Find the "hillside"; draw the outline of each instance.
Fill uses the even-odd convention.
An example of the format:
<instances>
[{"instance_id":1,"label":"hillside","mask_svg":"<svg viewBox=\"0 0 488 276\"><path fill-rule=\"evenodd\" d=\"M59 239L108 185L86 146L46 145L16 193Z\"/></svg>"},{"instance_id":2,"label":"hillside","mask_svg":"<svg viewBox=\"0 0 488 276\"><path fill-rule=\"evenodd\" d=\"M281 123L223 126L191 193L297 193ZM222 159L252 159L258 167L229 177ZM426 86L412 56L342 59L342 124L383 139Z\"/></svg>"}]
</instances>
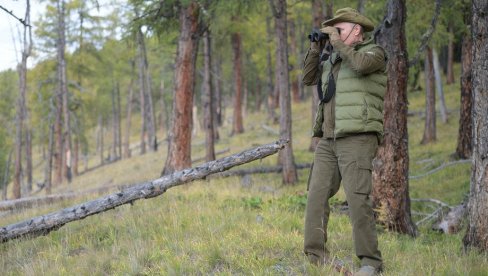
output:
<instances>
[{"instance_id":1,"label":"hillside","mask_svg":"<svg viewBox=\"0 0 488 276\"><path fill-rule=\"evenodd\" d=\"M81 221L73 222L46 236L30 240L19 240L0 245L0 269L3 275L42 275L161 274L165 275L198 274L291 274L334 275L331 267L318 268L307 264L302 253L304 208L306 200L306 185L308 170L299 170L299 184L292 186L282 186L280 174L255 175L246 178L232 177L196 182L169 190L161 197L136 202ZM385 275L488 275L488 256L472 252L464 253L461 241L465 231L450 236L430 231L431 221L421 225L421 235L414 239L379 229L379 244L385 260ZM56 187L54 192L80 191L105 185L124 185L137 183L158 177L165 161L166 149L164 144L158 152L123 160L86 173L75 179L72 184ZM448 124L437 123L437 143L422 146L423 120L421 116L409 117L410 176L420 175L448 161L456 145L459 114L454 110L450 115ZM470 164L459 164L422 178L409 181L411 198L434 198L451 205L459 204L469 190ZM229 126L223 127L216 151L227 149L232 153L261 144L273 142L278 138L261 126L266 122L264 113L249 113L245 119L245 134L229 137ZM337 205L329 223L329 250L351 268L359 266L352 247L350 224L346 215L340 211L340 205L344 200L344 194L341 190L331 201ZM295 157L297 163L311 162L313 154L308 151L310 127L310 102L293 104L293 126ZM5 225L75 204L95 196L0 216L0 225ZM445 88L448 109L459 110L459 83ZM423 111L424 94L420 92L409 92L409 110ZM201 135L193 139L193 159L204 155L204 141ZM426 203L414 203L411 210L417 213L429 213L434 210ZM277 163L276 155L246 166L273 166ZM416 222L425 216L414 216ZM268 125L277 130L278 125Z\"/></svg>"}]
</instances>

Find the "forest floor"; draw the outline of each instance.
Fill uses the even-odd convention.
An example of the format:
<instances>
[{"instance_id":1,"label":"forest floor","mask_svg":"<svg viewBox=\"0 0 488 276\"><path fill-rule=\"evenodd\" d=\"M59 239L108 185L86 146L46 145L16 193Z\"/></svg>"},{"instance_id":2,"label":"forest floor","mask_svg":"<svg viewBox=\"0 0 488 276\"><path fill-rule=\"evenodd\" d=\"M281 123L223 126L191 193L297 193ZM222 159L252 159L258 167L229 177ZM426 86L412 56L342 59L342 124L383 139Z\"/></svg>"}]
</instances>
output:
<instances>
[{"instance_id":1,"label":"forest floor","mask_svg":"<svg viewBox=\"0 0 488 276\"><path fill-rule=\"evenodd\" d=\"M104 213L71 223L43 237L11 241L0 245L0 270L2 275L136 275L155 274L162 275L205 274L340 275L329 266L317 267L308 264L302 253L304 214L308 169L299 171L299 182L292 186L282 186L280 174L253 175L245 178L237 177L221 178L195 182L170 189L160 197L137 201L132 205L125 205ZM488 275L488 255L474 251L464 252L462 242L465 229L454 235L446 235L431 230L432 220L420 225L420 237L412 238L387 231L378 226L380 247L385 261L384 275ZM449 114L449 122L445 124L437 120L437 142L420 146L424 126L422 115L408 117L410 165L410 176L420 175L448 162L456 146L459 115L459 83L445 87L447 108L454 111ZM75 179L73 183L55 187L54 192L81 191L105 185L128 185L158 178L163 167L166 155L166 147L163 143L158 152L139 155L90 171ZM469 191L470 175L470 164L458 164L421 178L410 180L410 198L434 198L453 206L461 203ZM229 155L254 146L275 141L278 137L262 127L266 117L265 113L249 113L245 118L245 134L231 136L229 122L220 131L221 138L215 150L231 149ZM349 269L356 270L359 264L353 249L351 227L347 215L337 207L330 216L328 248L333 255L344 261ZM311 162L314 154L309 152L311 112L309 101L293 105L293 145L297 164ZM2 226L76 204L97 197L93 195L65 202L3 214L0 218ZM409 111L423 111L425 99L423 92L409 92ZM205 148L204 139L201 134L193 138L192 158L203 156ZM432 213L437 206L432 204L412 202L412 211L416 213ZM277 165L277 155L244 166L249 167ZM345 199L342 189L330 202L339 206ZM413 220L420 221L425 215L415 215ZM267 124L278 131L279 125ZM96 164L98 159L93 158L90 164Z\"/></svg>"}]
</instances>

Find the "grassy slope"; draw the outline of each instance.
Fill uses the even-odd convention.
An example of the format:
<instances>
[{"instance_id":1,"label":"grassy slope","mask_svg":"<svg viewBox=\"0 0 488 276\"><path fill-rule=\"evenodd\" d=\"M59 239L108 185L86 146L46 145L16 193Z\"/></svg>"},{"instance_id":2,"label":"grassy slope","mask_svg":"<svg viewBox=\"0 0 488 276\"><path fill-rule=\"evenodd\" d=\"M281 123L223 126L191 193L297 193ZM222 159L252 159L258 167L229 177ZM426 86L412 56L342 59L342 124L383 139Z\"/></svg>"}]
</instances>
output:
<instances>
[{"instance_id":1,"label":"grassy slope","mask_svg":"<svg viewBox=\"0 0 488 276\"><path fill-rule=\"evenodd\" d=\"M81 221L71 223L46 236L31 240L15 241L0 245L0 269L3 275L30 274L46 275L135 274L313 274L334 274L329 267L317 268L309 265L302 256L303 220L307 171L301 170L299 183L292 187L282 187L280 175L251 176L251 187L242 187L240 178L229 178L198 182L169 190L162 197L136 202ZM434 233L424 226L421 236L415 239L380 230L379 240L386 266L385 275L486 275L488 271L487 254L463 253L461 240L464 232L450 236ZM162 151L121 161L77 178L71 186L58 187L58 191L85 189L102 185L135 183L150 179L157 178L164 163L166 146L161 146ZM456 144L458 113L451 113L448 125L438 122L438 142L427 146L419 145L423 131L423 120L419 117L409 117L410 166L412 175L421 174L447 161ZM411 182L411 197L416 198L436 198L453 205L461 201L469 189L470 164L461 164ZM277 139L262 128L264 114L249 114L246 119L246 134L228 138L229 127L224 128L221 132L222 139L217 146L217 150L229 148L234 152L259 144L271 142ZM351 239L351 228L347 216L334 211L329 226L329 250L352 267L357 265ZM294 146L297 162L310 162L313 156L307 150L309 144L310 112L309 103L293 105ZM87 198L0 217L0 226L86 200ZM459 104L458 84L446 88L448 108L456 110ZM410 110L423 110L423 93L410 93ZM203 138L199 136L194 139L193 156L202 156L204 151ZM275 165L277 157L271 157L247 166ZM425 204L413 204L413 210L425 212L433 211ZM333 201L338 202L345 200L342 190Z\"/></svg>"}]
</instances>

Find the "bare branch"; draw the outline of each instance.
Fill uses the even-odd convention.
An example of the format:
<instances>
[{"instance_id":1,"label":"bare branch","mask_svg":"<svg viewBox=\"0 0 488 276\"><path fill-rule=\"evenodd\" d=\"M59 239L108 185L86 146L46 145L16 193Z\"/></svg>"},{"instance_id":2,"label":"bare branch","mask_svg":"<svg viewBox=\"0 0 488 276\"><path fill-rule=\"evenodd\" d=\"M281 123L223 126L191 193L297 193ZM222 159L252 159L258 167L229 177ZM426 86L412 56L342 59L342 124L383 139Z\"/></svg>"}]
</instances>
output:
<instances>
[{"instance_id":1,"label":"bare branch","mask_svg":"<svg viewBox=\"0 0 488 276\"><path fill-rule=\"evenodd\" d=\"M31 25L30 25L24 20L18 17L14 14L13 13L13 12L8 10L4 7L1 5L0 4L0 9L4 10L5 12L9 14L16 19L22 24L27 27L31 27Z\"/></svg>"},{"instance_id":2,"label":"bare branch","mask_svg":"<svg viewBox=\"0 0 488 276\"><path fill-rule=\"evenodd\" d=\"M445 163L440 166L439 167L425 173L420 175L413 176L409 176L409 179L416 179L424 177L434 173L443 169L450 166L460 164L469 163L473 162L469 159L465 159L467 160L462 160Z\"/></svg>"}]
</instances>

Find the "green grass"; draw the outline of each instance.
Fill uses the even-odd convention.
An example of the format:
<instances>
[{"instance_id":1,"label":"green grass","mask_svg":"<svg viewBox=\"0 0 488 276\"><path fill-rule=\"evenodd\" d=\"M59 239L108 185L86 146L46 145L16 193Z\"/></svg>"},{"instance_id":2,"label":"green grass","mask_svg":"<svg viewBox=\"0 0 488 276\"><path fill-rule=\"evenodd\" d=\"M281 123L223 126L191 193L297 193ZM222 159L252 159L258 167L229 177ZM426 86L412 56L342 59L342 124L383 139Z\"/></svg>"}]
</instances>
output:
<instances>
[{"instance_id":1,"label":"green grass","mask_svg":"<svg viewBox=\"0 0 488 276\"><path fill-rule=\"evenodd\" d=\"M304 212L306 197L307 170L300 170L298 183L294 186L281 186L281 176L277 174L251 176L251 187L243 187L239 177L200 181L171 189L158 198L137 201L132 205L126 205L104 213L71 223L43 237L11 241L0 245L0 270L2 275L180 275L184 274L329 275L339 275L330 267L316 267L308 264L302 254ZM385 275L488 275L488 255L474 251L464 252L462 246L463 230L457 235L443 235L430 230L430 224L421 227L421 235L415 239L379 229L379 244L385 260ZM72 184L56 187L56 191L81 190L106 185L137 183L158 177L165 160L166 146L161 146L159 152L120 161L76 178ZM448 125L438 122L437 142L427 145L420 145L423 129L423 120L419 117L409 117L410 175L422 174L448 161L455 148L459 115L452 112ZM410 181L411 198L435 198L452 205L460 203L469 190L470 164L455 165L423 178ZM217 150L229 148L233 153L260 144L272 142L278 138L261 128L265 114L250 113L246 119L246 133L229 137L229 125L222 130ZM350 223L346 215L333 211L329 225L329 250L353 269L359 265L354 253ZM297 162L310 162L313 155L307 150L310 142L310 103L293 104L293 142ZM0 216L1 226L88 200L89 196L75 200ZM449 109L457 109L459 102L458 84L444 88ZM423 93L409 93L410 110L423 110ZM194 138L193 157L204 155L203 137ZM273 156L245 166L268 166L277 164L277 157ZM427 205L416 203L412 205L414 211L431 211ZM339 203L345 199L342 189L332 201ZM278 130L277 125L267 124Z\"/></svg>"}]
</instances>

